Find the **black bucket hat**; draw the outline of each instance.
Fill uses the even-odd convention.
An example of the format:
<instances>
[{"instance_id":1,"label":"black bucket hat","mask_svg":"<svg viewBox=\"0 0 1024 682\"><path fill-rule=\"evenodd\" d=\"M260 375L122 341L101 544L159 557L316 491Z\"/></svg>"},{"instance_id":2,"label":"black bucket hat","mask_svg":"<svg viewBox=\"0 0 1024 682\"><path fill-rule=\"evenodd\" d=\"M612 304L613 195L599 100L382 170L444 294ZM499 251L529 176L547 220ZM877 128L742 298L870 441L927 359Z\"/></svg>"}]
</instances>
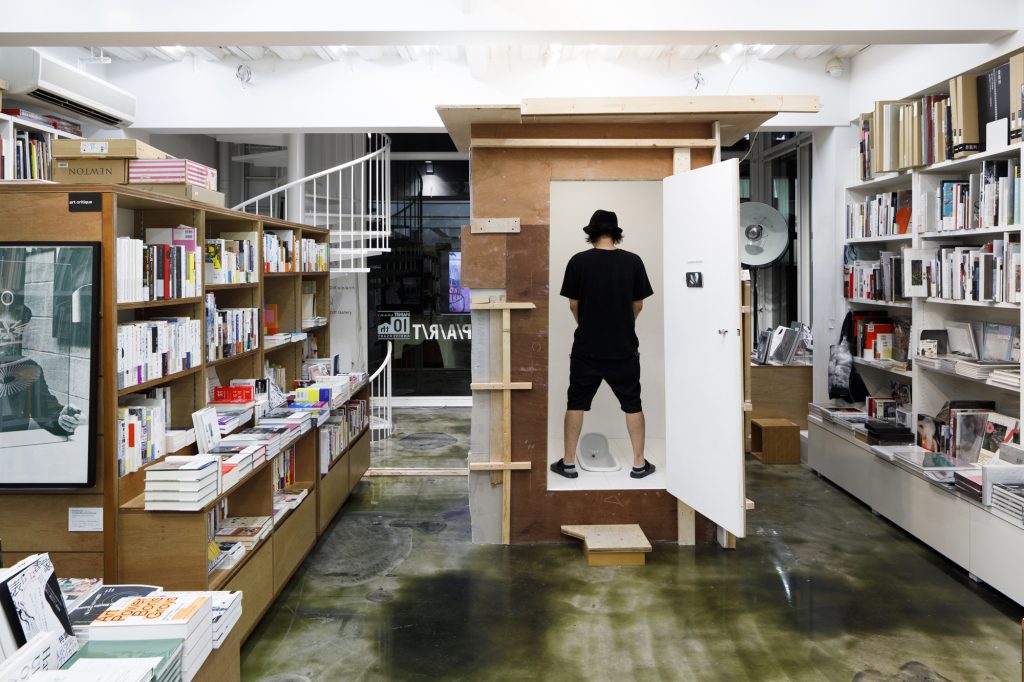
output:
<instances>
[{"instance_id":1,"label":"black bucket hat","mask_svg":"<svg viewBox=\"0 0 1024 682\"><path fill-rule=\"evenodd\" d=\"M583 227L584 232L593 240L602 235L608 235L617 240L621 239L622 235L622 230L618 225L618 221L616 213L609 211L598 209L592 214L589 224Z\"/></svg>"}]
</instances>

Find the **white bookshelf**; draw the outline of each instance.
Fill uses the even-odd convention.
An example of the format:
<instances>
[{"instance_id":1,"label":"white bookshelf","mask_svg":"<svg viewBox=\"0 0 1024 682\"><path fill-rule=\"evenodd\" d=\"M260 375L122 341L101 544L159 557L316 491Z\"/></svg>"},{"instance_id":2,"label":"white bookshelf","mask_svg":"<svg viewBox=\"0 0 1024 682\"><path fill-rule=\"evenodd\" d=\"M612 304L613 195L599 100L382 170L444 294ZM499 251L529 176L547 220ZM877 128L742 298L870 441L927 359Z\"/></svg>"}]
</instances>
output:
<instances>
[{"instance_id":1,"label":"white bookshelf","mask_svg":"<svg viewBox=\"0 0 1024 682\"><path fill-rule=\"evenodd\" d=\"M15 142L18 131L25 130L44 134L49 142L55 139L80 139L78 136L26 119L5 114L0 114L0 139L3 149L3 179L7 181L14 180L15 159L16 151Z\"/></svg>"},{"instance_id":2,"label":"white bookshelf","mask_svg":"<svg viewBox=\"0 0 1024 682\"><path fill-rule=\"evenodd\" d=\"M920 472L880 457L854 429L815 418L809 417L808 466L989 585L1024 605L1024 582L1015 568L1017 558L1024 560L1024 524L936 483ZM957 399L982 399L994 401L998 412L1023 419L1020 391L995 385L951 371L929 368L912 361L917 350L914 338L923 329L941 329L947 321L982 321L1022 326L1022 305L1015 303L919 297L905 303L854 299L846 301L847 309L889 309L891 317L909 317L912 325L911 366L908 371L896 370L888 362L854 358L854 364L872 396L888 395L894 382L910 385L912 424L916 424L918 414L935 415L947 401ZM881 175L863 182L853 177L844 186L847 204L863 202L871 194L911 190L913 211L909 234L869 238L837 239L838 261L841 265L844 245L878 243L883 250L910 248L936 248L942 245L979 245L994 239L1021 241L1021 224L989 226L975 230L939 231L935 221L935 193L943 179L962 179L979 172L983 161L995 159L1024 160L1020 143L958 159ZM846 211L834 217L837 235L846 235ZM820 340L823 345L837 342L838 320L832 338Z\"/></svg>"}]
</instances>

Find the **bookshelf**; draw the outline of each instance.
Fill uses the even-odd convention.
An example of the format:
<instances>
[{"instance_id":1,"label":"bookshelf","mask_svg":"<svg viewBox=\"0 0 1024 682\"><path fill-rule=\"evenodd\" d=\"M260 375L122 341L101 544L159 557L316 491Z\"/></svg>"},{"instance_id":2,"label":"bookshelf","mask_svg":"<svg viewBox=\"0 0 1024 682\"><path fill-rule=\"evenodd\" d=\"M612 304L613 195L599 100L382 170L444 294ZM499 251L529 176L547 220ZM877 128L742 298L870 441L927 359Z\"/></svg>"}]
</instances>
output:
<instances>
[{"instance_id":1,"label":"bookshelf","mask_svg":"<svg viewBox=\"0 0 1024 682\"><path fill-rule=\"evenodd\" d=\"M945 486L920 471L868 444L865 430L813 415L809 417L807 465L964 569L973 577L995 588L1020 604L1024 604L1024 584L1016 568L1024 557L1024 522ZM917 333L925 329L942 329L947 322L988 322L1022 327L1021 303L1004 301L959 300L919 295L907 301L880 301L846 298L847 310L888 310L890 316L910 319L910 369L895 369L890 363L855 357L854 362L871 395L888 395L895 381L909 388L910 423L916 425L918 415L935 415L949 399L976 399L994 401L998 413L1022 419L1020 391L915 362ZM835 228L841 236L840 264L847 246L871 244L885 251L963 247L979 248L995 239L1007 244L1021 242L1021 218L1009 218L1005 224L986 224L974 229L943 230L938 223L938 194L944 180L970 184L970 175L980 173L984 162L1006 160L1024 166L1020 142L960 158L906 168L862 180L854 175L845 187L847 206L861 202L867 197L887 192L910 192L913 209L909 234L896 237L849 238L845 216L837 216Z\"/></svg>"},{"instance_id":2,"label":"bookshelf","mask_svg":"<svg viewBox=\"0 0 1024 682\"><path fill-rule=\"evenodd\" d=\"M244 612L238 630L244 640L330 523L369 466L370 435L363 429L321 470L321 429L315 425L282 447L281 453L294 449L296 487L308 491L301 504L280 516L270 534L229 569L207 571L208 512L226 499L231 516L272 516L274 459L285 456L279 453L259 465L198 512L146 511L143 494L147 462L138 470L119 476L116 443L105 435L117 433L117 399L152 388L168 388L171 396L170 428L192 428L191 413L207 405L207 383L214 374L222 385L234 379L262 377L265 361L282 369L288 386L301 375L310 344L300 340L268 349L261 323L257 346L226 357L209 357L205 341L207 295L212 296L219 308L263 308L267 304L277 304L280 331L302 332L300 309L303 283L308 281L316 296L316 314L330 315L328 272L257 273L257 281L232 284L203 283L201 296L116 304L117 237L144 238L146 229L186 225L196 227L196 242L249 235L257 248L261 264L263 236L268 231L327 244L330 234L325 230L149 193L128 186L32 184L0 186L0 241L25 240L25 221L32 218L33 240L48 241L80 240L101 242L103 285L100 324L100 444L96 487L84 490L15 492L0 493L0 535L4 541L4 563L37 551L49 551L61 575L100 576L107 582L156 584L177 590L243 590ZM187 317L201 321L201 354L197 365L120 390L115 382L117 325L166 317ZM103 532L77 533L66 531L69 507L103 507ZM93 213L70 213L68 192L99 192L103 210ZM329 324L305 332L316 341L319 357L330 357ZM353 388L351 400L369 400L368 384ZM194 443L173 454L191 454L197 451Z\"/></svg>"},{"instance_id":3,"label":"bookshelf","mask_svg":"<svg viewBox=\"0 0 1024 682\"><path fill-rule=\"evenodd\" d=\"M16 179L15 171L16 165L16 143L19 133L27 133L48 146L55 139L78 139L80 137L45 124L24 118L0 113L0 148L3 158L0 162L0 178L7 180Z\"/></svg>"}]
</instances>

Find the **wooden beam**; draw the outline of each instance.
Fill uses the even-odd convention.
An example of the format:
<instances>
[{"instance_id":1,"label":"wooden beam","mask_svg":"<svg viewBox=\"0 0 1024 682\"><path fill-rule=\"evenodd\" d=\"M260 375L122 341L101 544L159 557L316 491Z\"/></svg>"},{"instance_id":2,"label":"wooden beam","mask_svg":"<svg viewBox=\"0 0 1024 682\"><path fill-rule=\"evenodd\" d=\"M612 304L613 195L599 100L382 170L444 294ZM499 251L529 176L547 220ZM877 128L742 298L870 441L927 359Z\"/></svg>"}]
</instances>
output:
<instances>
[{"instance_id":1,"label":"wooden beam","mask_svg":"<svg viewBox=\"0 0 1024 682\"><path fill-rule=\"evenodd\" d=\"M532 462L528 461L521 461L519 462L510 462L507 464L503 462L471 462L469 465L469 472L484 471L490 472L493 471L518 470L530 470L532 467Z\"/></svg>"},{"instance_id":2,"label":"wooden beam","mask_svg":"<svg viewBox=\"0 0 1024 682\"><path fill-rule=\"evenodd\" d=\"M639 97L530 98L522 100L521 111L522 116L545 116L578 115L702 113L706 114L725 113L766 113L775 114L781 112L812 113L820 111L820 99L816 96L768 95L764 96L661 96Z\"/></svg>"},{"instance_id":3,"label":"wooden beam","mask_svg":"<svg viewBox=\"0 0 1024 682\"><path fill-rule=\"evenodd\" d=\"M521 233L521 225L520 220L517 216L516 218L493 218L471 219L470 230L471 234L508 233Z\"/></svg>"},{"instance_id":4,"label":"wooden beam","mask_svg":"<svg viewBox=\"0 0 1024 682\"><path fill-rule=\"evenodd\" d=\"M719 545L724 549L736 549L736 537L725 529L719 526L717 529L717 536L716 538Z\"/></svg>"},{"instance_id":5,"label":"wooden beam","mask_svg":"<svg viewBox=\"0 0 1024 682\"><path fill-rule=\"evenodd\" d=\"M677 499L677 542L679 546L692 546L696 544L696 513L694 509Z\"/></svg>"},{"instance_id":6,"label":"wooden beam","mask_svg":"<svg viewBox=\"0 0 1024 682\"><path fill-rule=\"evenodd\" d=\"M752 403L749 401L744 401L742 409L743 412L751 412L753 409Z\"/></svg>"},{"instance_id":7,"label":"wooden beam","mask_svg":"<svg viewBox=\"0 0 1024 682\"><path fill-rule=\"evenodd\" d=\"M483 391L490 390L527 390L532 389L532 382L511 382L507 384L500 382L478 382L470 384L471 390L479 390Z\"/></svg>"},{"instance_id":8,"label":"wooden beam","mask_svg":"<svg viewBox=\"0 0 1024 682\"><path fill-rule=\"evenodd\" d=\"M696 138L689 139L685 138L676 139L666 138L472 138L471 143L474 148L567 148L590 149L615 148L629 149L640 148L718 148L718 141L714 139Z\"/></svg>"},{"instance_id":9,"label":"wooden beam","mask_svg":"<svg viewBox=\"0 0 1024 682\"><path fill-rule=\"evenodd\" d=\"M529 302L493 302L481 299L472 301L471 306L471 310L512 310L535 309L536 305Z\"/></svg>"},{"instance_id":10,"label":"wooden beam","mask_svg":"<svg viewBox=\"0 0 1024 682\"><path fill-rule=\"evenodd\" d=\"M502 383L511 385L511 308L502 308ZM502 471L502 544L510 544L511 471L507 468ZM503 441L502 462L506 465L511 464L511 391L506 389L502 391L503 431Z\"/></svg>"}]
</instances>

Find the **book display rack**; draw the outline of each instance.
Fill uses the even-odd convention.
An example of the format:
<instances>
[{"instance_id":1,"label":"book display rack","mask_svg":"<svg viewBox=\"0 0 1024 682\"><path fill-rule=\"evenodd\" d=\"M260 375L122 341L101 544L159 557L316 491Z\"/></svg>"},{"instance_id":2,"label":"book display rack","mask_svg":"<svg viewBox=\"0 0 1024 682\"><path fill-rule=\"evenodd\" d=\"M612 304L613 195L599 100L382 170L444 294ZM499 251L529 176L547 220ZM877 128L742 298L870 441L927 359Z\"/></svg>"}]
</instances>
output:
<instances>
[{"instance_id":1,"label":"book display rack","mask_svg":"<svg viewBox=\"0 0 1024 682\"><path fill-rule=\"evenodd\" d=\"M34 241L99 243L102 256L102 290L100 298L98 454L94 487L70 490L6 491L0 495L0 524L5 566L33 552L48 551L61 575L102 577L106 583L158 584L169 590L243 590L245 606L238 629L244 640L326 528L369 466L370 436L359 422L325 458L320 456L321 430L338 428L331 417L283 443L278 452L270 452L197 511L147 511L145 503L146 470L167 456L198 453L194 438L185 438L176 452L167 447L130 468L120 461L118 408L129 395L148 393L170 401L166 429L184 433L193 428L193 413L208 405L215 385L228 386L234 380L263 378L267 367L286 391L302 376L308 358L330 358L329 275L325 257L328 231L159 195L124 186L94 185L27 185L0 187L0 241L23 241L30 232ZM194 227L196 241L179 252L195 253L199 295L165 297L118 303L117 284L126 267L117 239L151 240L157 228L173 228ZM126 358L118 329L183 321L199 338L187 340L192 352L169 372L167 363L146 366L145 358ZM272 527L227 567L210 568L211 518L226 506L231 517L273 517ZM252 245L258 266L248 273L209 277L203 268L203 250L208 240L231 250L246 242ZM226 332L210 346L208 304L219 310L242 311L234 318L240 340ZM366 381L352 388L347 402L339 400L331 414L364 414L352 408L370 399ZM70 509L102 509L102 523L83 530L69 526ZM278 245L276 272L265 272L263 248L272 234ZM295 502L286 511L273 509L284 478ZM72 209L77 197L91 198L93 210L83 212ZM260 312L257 332L246 326L254 308ZM289 337L286 343L267 343L268 332ZM252 416L234 431L255 426ZM187 272L188 254L177 263Z\"/></svg>"},{"instance_id":2,"label":"book display rack","mask_svg":"<svg viewBox=\"0 0 1024 682\"><path fill-rule=\"evenodd\" d=\"M856 179L846 186L847 215L838 217L847 309L865 314L888 340L866 347L864 333L850 342L854 363L871 396L896 399L902 412L900 421L916 433L953 401L985 401L993 412L1019 424L1022 417L1019 382L1021 312L1021 144L1019 128L1001 131L1006 139L977 143L978 130L963 135L956 126L943 126L943 115L961 116L960 127L970 127L971 113L963 114L963 94L945 97L960 78L936 85L935 94L898 103L880 102L857 122L860 133ZM915 461L921 447L904 447L905 452L870 444L865 424L812 407L808 422L808 466L964 569L1017 602L1024 605L1024 584L1016 567L1024 558L1024 516L1003 513L987 496L967 494L954 481L953 471ZM972 330L977 349L975 360L942 358L923 357L921 338L951 338L959 329ZM1013 473L1007 462L970 466L980 482L984 471L986 490ZM889 109L882 121L902 120L902 128L879 131L879 115L890 107L904 107L903 119ZM907 103L921 100L917 111Z\"/></svg>"}]
</instances>

